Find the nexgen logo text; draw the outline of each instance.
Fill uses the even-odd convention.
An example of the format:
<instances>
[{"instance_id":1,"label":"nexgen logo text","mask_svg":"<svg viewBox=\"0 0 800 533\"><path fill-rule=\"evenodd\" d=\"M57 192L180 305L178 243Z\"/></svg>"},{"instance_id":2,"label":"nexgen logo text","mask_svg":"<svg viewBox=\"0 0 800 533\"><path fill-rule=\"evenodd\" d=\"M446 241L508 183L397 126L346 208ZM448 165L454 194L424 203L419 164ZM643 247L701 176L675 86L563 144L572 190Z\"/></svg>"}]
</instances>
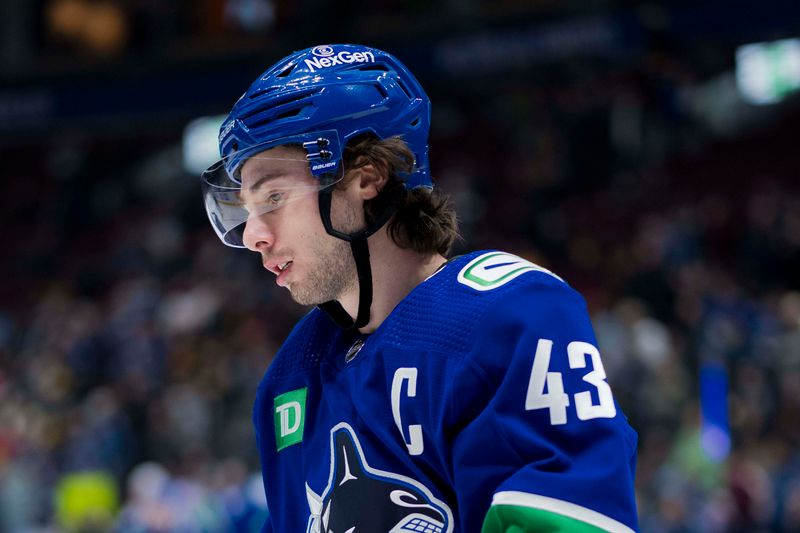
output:
<instances>
[{"instance_id":1,"label":"nexgen logo text","mask_svg":"<svg viewBox=\"0 0 800 533\"><path fill-rule=\"evenodd\" d=\"M342 51L337 54L327 57L314 57L309 59L305 59L305 63L311 72L314 72L318 69L330 67L335 65L339 65L353 63L365 63L375 62L374 54L371 52L354 52Z\"/></svg>"}]
</instances>

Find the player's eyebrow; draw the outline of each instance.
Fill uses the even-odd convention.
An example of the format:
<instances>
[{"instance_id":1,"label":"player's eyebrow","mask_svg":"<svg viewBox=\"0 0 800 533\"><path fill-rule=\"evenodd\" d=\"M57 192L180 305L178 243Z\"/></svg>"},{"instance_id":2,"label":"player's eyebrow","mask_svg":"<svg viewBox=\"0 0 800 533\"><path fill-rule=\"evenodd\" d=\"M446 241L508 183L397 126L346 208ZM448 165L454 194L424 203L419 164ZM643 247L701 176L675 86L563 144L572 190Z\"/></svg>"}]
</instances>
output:
<instances>
[{"instance_id":1,"label":"player's eyebrow","mask_svg":"<svg viewBox=\"0 0 800 533\"><path fill-rule=\"evenodd\" d=\"M246 189L241 189L238 195L240 201L245 202L244 194L253 194L267 182L282 177L283 173L276 171L266 171L261 173L259 177Z\"/></svg>"},{"instance_id":2,"label":"player's eyebrow","mask_svg":"<svg viewBox=\"0 0 800 533\"><path fill-rule=\"evenodd\" d=\"M283 174L280 172L271 171L273 172L266 172L262 173L256 181L249 186L248 192L255 192L266 182L281 177Z\"/></svg>"}]
</instances>

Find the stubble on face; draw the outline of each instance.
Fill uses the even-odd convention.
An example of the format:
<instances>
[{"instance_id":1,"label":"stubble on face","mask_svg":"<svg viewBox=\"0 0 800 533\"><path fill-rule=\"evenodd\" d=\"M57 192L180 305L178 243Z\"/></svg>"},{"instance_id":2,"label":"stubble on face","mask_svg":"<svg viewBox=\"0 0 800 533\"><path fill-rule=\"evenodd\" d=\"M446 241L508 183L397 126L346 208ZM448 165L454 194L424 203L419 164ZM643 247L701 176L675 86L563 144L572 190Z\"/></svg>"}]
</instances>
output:
<instances>
[{"instance_id":1,"label":"stubble on face","mask_svg":"<svg viewBox=\"0 0 800 533\"><path fill-rule=\"evenodd\" d=\"M293 299L301 305L316 305L329 301L341 299L343 295L358 289L357 272L355 262L348 242L327 234L323 228L320 232L308 237L307 248L312 256L306 263L304 279L289 284L288 288ZM341 199L334 193L332 209L332 218L335 229L348 233L358 230L358 218L352 205Z\"/></svg>"}]
</instances>

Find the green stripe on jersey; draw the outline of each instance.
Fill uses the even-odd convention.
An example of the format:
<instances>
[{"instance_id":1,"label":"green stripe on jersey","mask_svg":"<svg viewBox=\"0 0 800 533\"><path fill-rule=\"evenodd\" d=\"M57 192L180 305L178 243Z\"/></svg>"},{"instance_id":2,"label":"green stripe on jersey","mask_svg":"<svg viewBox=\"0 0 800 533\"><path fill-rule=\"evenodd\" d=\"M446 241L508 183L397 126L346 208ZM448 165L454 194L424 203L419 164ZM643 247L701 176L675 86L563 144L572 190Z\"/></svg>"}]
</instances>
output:
<instances>
[{"instance_id":1,"label":"green stripe on jersey","mask_svg":"<svg viewBox=\"0 0 800 533\"><path fill-rule=\"evenodd\" d=\"M579 520L555 513L526 507L507 505L491 506L485 519L481 533L604 533L604 530L588 524Z\"/></svg>"},{"instance_id":2,"label":"green stripe on jersey","mask_svg":"<svg viewBox=\"0 0 800 533\"><path fill-rule=\"evenodd\" d=\"M492 504L483 523L482 533L560 533L564 532L587 533L609 532L614 533L634 533L630 527L610 517L588 508L569 502L545 496L515 491L504 491L495 493Z\"/></svg>"}]
</instances>

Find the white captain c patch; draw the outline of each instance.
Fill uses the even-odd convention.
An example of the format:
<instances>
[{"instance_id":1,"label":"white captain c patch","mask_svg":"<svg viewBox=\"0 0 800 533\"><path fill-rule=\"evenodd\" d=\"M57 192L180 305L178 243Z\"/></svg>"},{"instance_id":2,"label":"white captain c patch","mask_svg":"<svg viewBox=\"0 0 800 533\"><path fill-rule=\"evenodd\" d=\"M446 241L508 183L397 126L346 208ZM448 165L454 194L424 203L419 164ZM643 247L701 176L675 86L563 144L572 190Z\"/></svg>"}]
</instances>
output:
<instances>
[{"instance_id":1,"label":"white captain c patch","mask_svg":"<svg viewBox=\"0 0 800 533\"><path fill-rule=\"evenodd\" d=\"M563 281L560 277L548 270L518 256L503 252L488 252L477 257L464 266L458 275L458 282L479 291L487 291L495 289L511 281L526 272L537 271L545 273Z\"/></svg>"}]
</instances>

